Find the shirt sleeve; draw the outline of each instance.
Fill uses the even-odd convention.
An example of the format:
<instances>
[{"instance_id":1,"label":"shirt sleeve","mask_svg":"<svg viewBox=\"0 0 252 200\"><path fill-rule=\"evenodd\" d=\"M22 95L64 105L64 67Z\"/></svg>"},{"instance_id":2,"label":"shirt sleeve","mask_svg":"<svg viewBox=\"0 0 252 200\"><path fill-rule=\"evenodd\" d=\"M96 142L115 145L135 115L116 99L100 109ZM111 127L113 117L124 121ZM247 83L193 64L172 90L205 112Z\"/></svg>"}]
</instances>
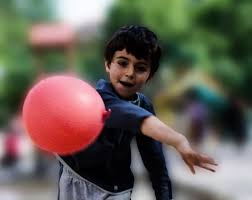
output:
<instances>
[{"instance_id":1,"label":"shirt sleeve","mask_svg":"<svg viewBox=\"0 0 252 200\"><path fill-rule=\"evenodd\" d=\"M170 179L168 173L161 143L150 138L142 134L138 134L136 137L136 140L139 151L144 164L149 174L149 175L155 194L157 200L171 200L172 198L172 188Z\"/></svg>"},{"instance_id":2,"label":"shirt sleeve","mask_svg":"<svg viewBox=\"0 0 252 200\"><path fill-rule=\"evenodd\" d=\"M102 98L104 102L106 109L111 109L111 114L105 123L105 126L109 128L118 128L126 130L134 130L132 131L140 130L140 127L143 120L144 119L149 116L153 115L152 113L146 110L127 101L120 99L119 97L112 93L108 92L103 92L98 90L98 91Z\"/></svg>"},{"instance_id":3,"label":"shirt sleeve","mask_svg":"<svg viewBox=\"0 0 252 200\"><path fill-rule=\"evenodd\" d=\"M162 144L159 142L153 139L142 134L137 134L136 139L137 144L141 157L146 168L149 174L149 175L155 194L157 200L172 200L172 185L169 176L163 151ZM152 104L148 101L148 109L151 113L155 114Z\"/></svg>"}]
</instances>

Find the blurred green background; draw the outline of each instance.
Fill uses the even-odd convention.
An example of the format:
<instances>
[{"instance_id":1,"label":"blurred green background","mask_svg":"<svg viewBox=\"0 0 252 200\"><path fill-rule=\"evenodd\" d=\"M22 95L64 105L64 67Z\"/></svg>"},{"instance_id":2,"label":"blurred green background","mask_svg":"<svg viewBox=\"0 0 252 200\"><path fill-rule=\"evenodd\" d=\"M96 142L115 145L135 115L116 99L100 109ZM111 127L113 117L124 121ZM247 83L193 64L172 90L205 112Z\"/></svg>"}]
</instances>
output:
<instances>
[{"instance_id":1,"label":"blurred green background","mask_svg":"<svg viewBox=\"0 0 252 200\"><path fill-rule=\"evenodd\" d=\"M242 0L238 1L232 0L162 0L150 1L140 0L136 1L132 0L119 0L114 2L107 12L106 18L102 23L92 24L92 25L98 33L88 37L88 41L82 41L81 39L85 33L85 27L80 27L75 31L78 31L79 41L76 46L75 67L81 75L85 75L94 81L104 75L103 62L103 48L106 40L118 27L128 24L140 24L145 25L152 29L159 37L161 41L164 53L163 54L161 67L175 70L182 65L178 64L184 62L190 63L190 66L199 68L205 71L215 78L226 90L241 96L246 102L251 102L252 97L250 88L252 69L251 51L252 51L251 39L252 25L251 21L252 13L252 3L248 0ZM29 0L0 0L0 7L0 95L0 126L4 126L9 117L16 111L24 93L35 77L36 67L33 61L33 54L27 41L27 32L32 24L42 22L60 21L60 18L57 12L57 1L41 0L43 1ZM45 56L44 67L46 71L54 71L64 68L64 57L59 53L51 51L50 56Z\"/></svg>"}]
</instances>

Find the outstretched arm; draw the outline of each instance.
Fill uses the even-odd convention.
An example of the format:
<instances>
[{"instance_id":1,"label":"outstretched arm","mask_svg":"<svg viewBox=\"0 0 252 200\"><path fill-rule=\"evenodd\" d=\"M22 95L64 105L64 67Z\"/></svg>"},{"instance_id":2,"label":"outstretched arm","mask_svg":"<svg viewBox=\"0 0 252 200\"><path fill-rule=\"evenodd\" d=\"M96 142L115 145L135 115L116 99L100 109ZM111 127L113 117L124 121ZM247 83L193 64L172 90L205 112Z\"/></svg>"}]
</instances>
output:
<instances>
[{"instance_id":1,"label":"outstretched arm","mask_svg":"<svg viewBox=\"0 0 252 200\"><path fill-rule=\"evenodd\" d=\"M216 166L217 165L215 161L211 157L204 155L201 154L193 150L190 145L187 139L181 134L177 132L158 119L157 117L153 116L149 116L143 120L141 127L141 130L143 134L156 140L166 144L174 147L180 154L184 161L188 166L193 174L195 174L195 168L193 167L197 166L206 169L210 171L215 172L214 166Z\"/></svg>"}]
</instances>

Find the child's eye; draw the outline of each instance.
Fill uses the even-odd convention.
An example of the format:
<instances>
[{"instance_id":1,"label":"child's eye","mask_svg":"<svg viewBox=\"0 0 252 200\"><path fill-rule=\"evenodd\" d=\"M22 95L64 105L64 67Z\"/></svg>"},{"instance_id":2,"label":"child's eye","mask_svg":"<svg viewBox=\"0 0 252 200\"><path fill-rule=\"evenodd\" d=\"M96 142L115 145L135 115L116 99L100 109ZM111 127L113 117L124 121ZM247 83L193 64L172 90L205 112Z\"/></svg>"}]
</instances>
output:
<instances>
[{"instance_id":1,"label":"child's eye","mask_svg":"<svg viewBox=\"0 0 252 200\"><path fill-rule=\"evenodd\" d=\"M125 67L129 64L125 61L118 61L118 64L123 67Z\"/></svg>"},{"instance_id":2,"label":"child's eye","mask_svg":"<svg viewBox=\"0 0 252 200\"><path fill-rule=\"evenodd\" d=\"M136 66L136 71L139 72L141 72L142 73L147 71L147 68L143 66L138 66L137 68Z\"/></svg>"}]
</instances>

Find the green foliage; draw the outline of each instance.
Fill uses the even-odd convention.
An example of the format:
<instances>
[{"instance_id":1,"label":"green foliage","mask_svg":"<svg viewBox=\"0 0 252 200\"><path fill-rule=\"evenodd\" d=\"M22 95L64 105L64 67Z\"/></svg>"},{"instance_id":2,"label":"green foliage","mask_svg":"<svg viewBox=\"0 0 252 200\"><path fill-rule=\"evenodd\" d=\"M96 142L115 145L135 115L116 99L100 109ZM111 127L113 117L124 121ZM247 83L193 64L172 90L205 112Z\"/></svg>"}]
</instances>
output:
<instances>
[{"instance_id":1,"label":"green foliage","mask_svg":"<svg viewBox=\"0 0 252 200\"><path fill-rule=\"evenodd\" d=\"M81 46L79 47L78 48L78 54L77 58L78 58L77 70L81 76L88 80L92 82L96 82L94 81L97 80L106 76L105 73L104 63L103 56L103 47L101 47L102 42L93 41L89 46L85 48Z\"/></svg>"},{"instance_id":2,"label":"green foliage","mask_svg":"<svg viewBox=\"0 0 252 200\"><path fill-rule=\"evenodd\" d=\"M47 21L53 17L52 8L52 3L48 0L43 0L39 1L35 0L1 0L0 3L0 65L1 69L4 73L0 78L0 82L1 86L0 91L0 127L4 126L4 125L13 114L19 110L25 93L35 77L35 68L27 41L28 37L28 31L31 24L37 21Z\"/></svg>"},{"instance_id":3,"label":"green foliage","mask_svg":"<svg viewBox=\"0 0 252 200\"><path fill-rule=\"evenodd\" d=\"M252 32L252 1L248 0L150 0L117 0L111 8L108 15L101 34L101 38L96 39L84 47L78 47L77 56L77 69L82 75L90 80L96 80L105 75L105 71L103 67L103 51L105 42L118 27L129 24L141 24L150 27L160 38L164 52L161 66L169 66L178 67L183 61L190 65L195 63L196 66L208 71L223 83L227 90L232 91L244 97L248 100L252 101L252 92L249 85L252 81L252 42L251 38ZM54 10L56 1L44 0L0 0L0 128L16 110L20 108L23 96L34 79L36 71L30 50L27 44L27 31L30 25L35 22L48 21L55 18ZM58 52L53 52L45 56L46 71L54 71L61 70L64 65L64 57Z\"/></svg>"}]
</instances>

